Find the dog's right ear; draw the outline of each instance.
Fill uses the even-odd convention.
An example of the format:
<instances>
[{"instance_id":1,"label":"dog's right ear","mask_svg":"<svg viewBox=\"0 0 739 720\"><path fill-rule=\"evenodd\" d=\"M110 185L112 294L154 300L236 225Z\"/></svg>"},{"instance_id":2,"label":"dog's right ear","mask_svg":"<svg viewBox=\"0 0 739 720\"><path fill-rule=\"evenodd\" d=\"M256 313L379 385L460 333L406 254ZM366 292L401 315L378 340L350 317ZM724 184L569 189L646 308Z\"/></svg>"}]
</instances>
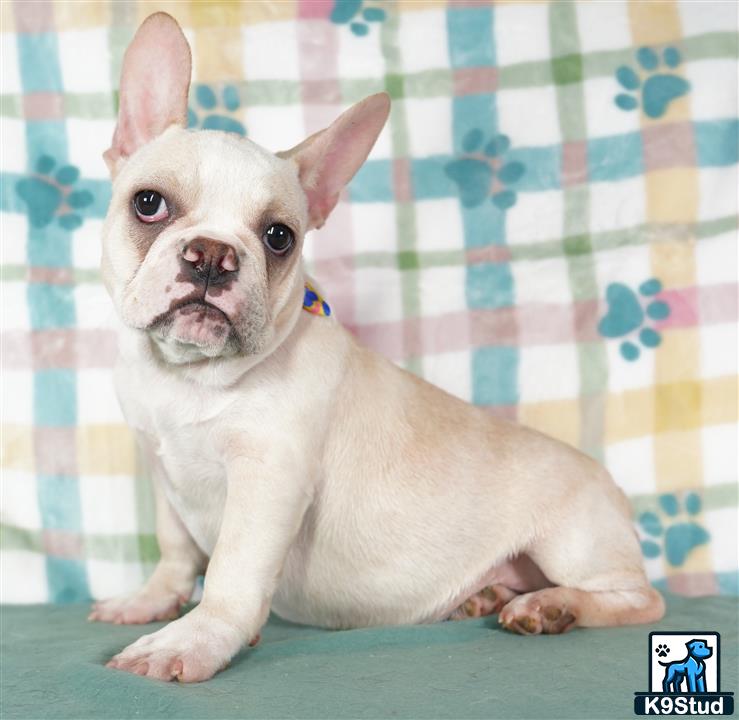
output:
<instances>
[{"instance_id":1,"label":"dog's right ear","mask_svg":"<svg viewBox=\"0 0 739 720\"><path fill-rule=\"evenodd\" d=\"M290 160L296 164L300 181L308 202L310 228L320 228L338 201L340 193L365 161L386 121L390 110L390 99L387 93L379 93L368 97L347 110L325 130L316 133L292 149L277 153L278 157Z\"/></svg>"},{"instance_id":2,"label":"dog's right ear","mask_svg":"<svg viewBox=\"0 0 739 720\"><path fill-rule=\"evenodd\" d=\"M124 55L120 86L118 119L111 146L103 155L112 175L116 174L120 164L140 147L156 137L173 124L185 127L187 123L187 107L191 70L191 57L189 45L176 20L166 13L158 12L148 17L139 28Z\"/></svg>"}]
</instances>

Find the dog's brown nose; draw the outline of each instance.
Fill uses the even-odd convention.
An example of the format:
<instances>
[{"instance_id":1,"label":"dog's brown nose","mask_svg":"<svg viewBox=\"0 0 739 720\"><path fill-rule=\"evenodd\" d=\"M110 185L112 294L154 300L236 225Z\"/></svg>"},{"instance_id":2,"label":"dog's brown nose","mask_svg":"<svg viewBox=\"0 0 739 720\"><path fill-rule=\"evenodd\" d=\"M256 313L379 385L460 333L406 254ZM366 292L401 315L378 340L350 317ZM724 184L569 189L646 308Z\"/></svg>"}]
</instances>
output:
<instances>
[{"instance_id":1,"label":"dog's brown nose","mask_svg":"<svg viewBox=\"0 0 739 720\"><path fill-rule=\"evenodd\" d=\"M192 274L194 280L205 281L210 285L222 283L229 279L238 271L239 265L238 256L234 248L227 244L207 238L196 238L185 245L182 255L183 264Z\"/></svg>"}]
</instances>

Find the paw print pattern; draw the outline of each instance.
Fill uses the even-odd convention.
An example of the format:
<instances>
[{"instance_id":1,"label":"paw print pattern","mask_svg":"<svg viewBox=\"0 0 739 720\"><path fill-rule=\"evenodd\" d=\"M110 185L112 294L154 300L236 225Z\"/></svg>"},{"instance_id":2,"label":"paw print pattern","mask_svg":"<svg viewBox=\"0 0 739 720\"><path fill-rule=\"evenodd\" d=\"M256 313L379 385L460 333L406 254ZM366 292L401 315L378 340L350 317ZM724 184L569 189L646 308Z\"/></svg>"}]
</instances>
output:
<instances>
[{"instance_id":1,"label":"paw print pattern","mask_svg":"<svg viewBox=\"0 0 739 720\"><path fill-rule=\"evenodd\" d=\"M611 283L606 290L607 313L598 324L598 333L607 338L617 338L627 336L637 331L638 342L645 348L655 348L662 342L661 334L653 328L644 326L645 319L662 320L670 315L670 308L666 301L651 299L662 290L662 283L656 278L652 278L639 285L639 293L647 303L644 309L638 295L629 287L620 283ZM639 358L641 351L639 345L629 340L624 340L620 347L621 354L627 361L634 361Z\"/></svg>"},{"instance_id":2,"label":"paw print pattern","mask_svg":"<svg viewBox=\"0 0 739 720\"><path fill-rule=\"evenodd\" d=\"M220 102L221 108L219 108L219 98L215 91L208 85L200 84L195 89L195 109L192 107L188 108L188 127L210 130L216 130L235 133L244 136L246 135L246 129L240 121L231 115L225 114L222 110L233 114L241 108L241 102L237 88L231 85L226 85L221 92Z\"/></svg>"},{"instance_id":3,"label":"paw print pattern","mask_svg":"<svg viewBox=\"0 0 739 720\"><path fill-rule=\"evenodd\" d=\"M92 204L94 199L92 194L86 190L75 190L74 186L79 179L80 173L79 169L72 165L65 165L55 170L57 162L51 155L41 155L35 165L36 175L17 181L15 188L17 194L26 203L30 225L36 228L42 228L49 225L56 219L60 227L67 230L74 230L82 224L83 218L78 212Z\"/></svg>"},{"instance_id":4,"label":"paw print pattern","mask_svg":"<svg viewBox=\"0 0 739 720\"><path fill-rule=\"evenodd\" d=\"M655 651L658 657L666 657L670 651L669 647L665 644L660 644L656 646Z\"/></svg>"},{"instance_id":5,"label":"paw print pattern","mask_svg":"<svg viewBox=\"0 0 739 720\"><path fill-rule=\"evenodd\" d=\"M384 21L386 18L386 13L382 8L376 7L364 7L364 0L335 0L333 9L330 15L331 22L338 24L349 24L350 29L353 34L360 37L368 35L369 29L368 23L375 23Z\"/></svg>"},{"instance_id":6,"label":"paw print pattern","mask_svg":"<svg viewBox=\"0 0 739 720\"><path fill-rule=\"evenodd\" d=\"M483 131L475 127L463 137L462 148L466 155L447 164L444 173L457 184L461 202L464 207L476 207L492 194L491 201L499 210L504 211L515 205L517 198L516 191L507 187L519 181L527 171L525 165L518 161L506 161L504 156L510 147L510 138L503 134L496 135L486 142Z\"/></svg>"},{"instance_id":7,"label":"paw print pattern","mask_svg":"<svg viewBox=\"0 0 739 720\"><path fill-rule=\"evenodd\" d=\"M644 539L641 544L644 557L655 558L663 554L672 567L680 567L685 563L690 553L696 548L709 542L710 536L707 530L698 523L698 518L702 505L700 497L695 493L688 493L681 502L675 494L662 494L658 500L662 518L658 513L650 511L642 513L639 517L639 525L644 534L653 539Z\"/></svg>"},{"instance_id":8,"label":"paw print pattern","mask_svg":"<svg viewBox=\"0 0 739 720\"><path fill-rule=\"evenodd\" d=\"M638 65L646 76L644 82L638 72L630 66L621 66L616 71L616 78L626 93L620 93L614 99L616 105L623 110L628 111L637 109L640 103L646 115L651 118L658 118L664 115L672 101L686 94L690 88L690 84L683 78L671 72L659 72L660 64L660 57L652 48L644 47L637 50L636 57ZM681 62L680 52L675 47L668 47L662 53L661 60L664 65L671 69L677 68Z\"/></svg>"}]
</instances>

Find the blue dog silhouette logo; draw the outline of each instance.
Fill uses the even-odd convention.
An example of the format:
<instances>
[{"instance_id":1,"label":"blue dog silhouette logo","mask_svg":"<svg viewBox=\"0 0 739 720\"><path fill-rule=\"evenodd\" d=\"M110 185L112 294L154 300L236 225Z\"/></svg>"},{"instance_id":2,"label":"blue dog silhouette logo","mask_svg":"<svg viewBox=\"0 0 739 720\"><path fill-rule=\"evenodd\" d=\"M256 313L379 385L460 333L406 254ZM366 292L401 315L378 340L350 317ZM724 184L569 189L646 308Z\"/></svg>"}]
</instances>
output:
<instances>
[{"instance_id":1,"label":"blue dog silhouette logo","mask_svg":"<svg viewBox=\"0 0 739 720\"><path fill-rule=\"evenodd\" d=\"M674 693L687 692L694 693L706 693L706 665L705 660L713 655L713 649L707 646L705 640L693 639L686 643L687 655L683 660L668 662L658 661L665 669L662 685L664 693Z\"/></svg>"},{"instance_id":2,"label":"blue dog silhouette logo","mask_svg":"<svg viewBox=\"0 0 739 720\"><path fill-rule=\"evenodd\" d=\"M649 691L635 693L634 712L638 715L733 715L734 704L732 692L722 692L720 688L720 634L713 631L687 632L652 632L649 636Z\"/></svg>"}]
</instances>

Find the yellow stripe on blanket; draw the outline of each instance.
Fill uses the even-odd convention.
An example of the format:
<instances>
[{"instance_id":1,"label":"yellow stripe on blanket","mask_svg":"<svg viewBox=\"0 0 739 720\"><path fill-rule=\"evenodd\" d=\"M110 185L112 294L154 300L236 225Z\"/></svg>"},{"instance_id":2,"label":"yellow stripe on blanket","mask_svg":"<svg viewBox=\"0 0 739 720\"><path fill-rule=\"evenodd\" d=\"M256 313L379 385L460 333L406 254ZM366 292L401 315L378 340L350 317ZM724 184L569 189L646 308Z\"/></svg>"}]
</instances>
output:
<instances>
[{"instance_id":1,"label":"yellow stripe on blanket","mask_svg":"<svg viewBox=\"0 0 739 720\"><path fill-rule=\"evenodd\" d=\"M71 30L100 28L106 28L111 22L110 4L94 0L67 0L54 2L54 22L55 28L58 32ZM2 3L4 7L13 3Z\"/></svg>"},{"instance_id":2,"label":"yellow stripe on blanket","mask_svg":"<svg viewBox=\"0 0 739 720\"><path fill-rule=\"evenodd\" d=\"M682 342L680 354L669 352L669 329L663 333L667 341L655 352L655 381L657 385L656 420L658 431L680 431L680 453L683 463L675 463L677 444L659 433L655 438L654 453L657 491L668 491L689 481L692 487L700 487L704 484L700 421L701 399L699 346L697 333L693 333L693 342ZM697 220L699 189L697 168L646 168L647 221L653 223L692 223ZM668 2L630 2L628 8L634 45L639 48L650 48L663 59L665 49L683 38L678 5L672 0ZM661 281L665 289L688 287L696 282L695 262L692 244L677 240L671 243L655 243L650 246L652 274ZM651 118L641 111L641 124L643 137L680 122L689 122L692 118L689 92L673 100L659 117ZM696 381L664 386L665 381L678 376ZM682 76L682 69L679 65L670 67L671 75Z\"/></svg>"},{"instance_id":3,"label":"yellow stripe on blanket","mask_svg":"<svg viewBox=\"0 0 739 720\"><path fill-rule=\"evenodd\" d=\"M139 24L147 17L156 12L165 12L173 16L186 31L192 26L192 22L189 3L179 0L147 0L137 2L137 15Z\"/></svg>"},{"instance_id":4,"label":"yellow stripe on blanket","mask_svg":"<svg viewBox=\"0 0 739 720\"><path fill-rule=\"evenodd\" d=\"M655 223L695 223L698 212L699 191L695 168L672 168L668 169L648 171L645 176L646 194L648 220ZM671 253L671 244L653 245L653 257ZM672 271L676 269L674 263L668 263L663 270ZM663 273L663 286L668 287L672 286Z\"/></svg>"},{"instance_id":5,"label":"yellow stripe on blanket","mask_svg":"<svg viewBox=\"0 0 739 720\"><path fill-rule=\"evenodd\" d=\"M94 475L134 475L136 468L136 456L134 439L131 431L126 425L120 424L83 425L77 428L77 458L78 470L80 474Z\"/></svg>"},{"instance_id":6,"label":"yellow stripe on blanket","mask_svg":"<svg viewBox=\"0 0 739 720\"><path fill-rule=\"evenodd\" d=\"M581 411L579 399L565 399L523 404L518 407L518 420L524 424L577 447L580 437L581 427Z\"/></svg>"},{"instance_id":7,"label":"yellow stripe on blanket","mask_svg":"<svg viewBox=\"0 0 739 720\"><path fill-rule=\"evenodd\" d=\"M9 424L3 424L1 433L2 441L0 448L0 462L2 469L35 472L34 461L32 428L28 426Z\"/></svg>"}]
</instances>

